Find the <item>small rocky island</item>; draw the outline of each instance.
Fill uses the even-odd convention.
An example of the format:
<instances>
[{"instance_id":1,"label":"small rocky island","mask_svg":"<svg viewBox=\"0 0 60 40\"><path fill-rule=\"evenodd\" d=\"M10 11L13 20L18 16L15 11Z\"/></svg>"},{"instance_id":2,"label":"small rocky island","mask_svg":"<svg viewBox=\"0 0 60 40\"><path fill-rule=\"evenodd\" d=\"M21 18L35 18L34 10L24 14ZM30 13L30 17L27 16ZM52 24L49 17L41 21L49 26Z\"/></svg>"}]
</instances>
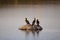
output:
<instances>
[{"instance_id":1,"label":"small rocky island","mask_svg":"<svg viewBox=\"0 0 60 40\"><path fill-rule=\"evenodd\" d=\"M27 19L26 17L25 19L26 25L24 25L18 29L21 30L42 30L43 28L39 25L40 23L38 19L37 18L37 21L35 17L33 21L31 25L30 23ZM35 23L36 23L36 24L35 25Z\"/></svg>"}]
</instances>

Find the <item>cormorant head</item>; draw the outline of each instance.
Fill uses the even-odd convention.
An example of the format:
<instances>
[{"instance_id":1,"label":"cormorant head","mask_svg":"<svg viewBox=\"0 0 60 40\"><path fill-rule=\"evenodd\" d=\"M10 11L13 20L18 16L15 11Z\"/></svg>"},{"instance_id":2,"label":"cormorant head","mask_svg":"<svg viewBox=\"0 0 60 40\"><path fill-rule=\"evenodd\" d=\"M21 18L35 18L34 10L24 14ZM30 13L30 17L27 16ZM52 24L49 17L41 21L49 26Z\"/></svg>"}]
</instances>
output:
<instances>
[{"instance_id":1,"label":"cormorant head","mask_svg":"<svg viewBox=\"0 0 60 40\"><path fill-rule=\"evenodd\" d=\"M25 19L27 19L26 17Z\"/></svg>"}]
</instances>

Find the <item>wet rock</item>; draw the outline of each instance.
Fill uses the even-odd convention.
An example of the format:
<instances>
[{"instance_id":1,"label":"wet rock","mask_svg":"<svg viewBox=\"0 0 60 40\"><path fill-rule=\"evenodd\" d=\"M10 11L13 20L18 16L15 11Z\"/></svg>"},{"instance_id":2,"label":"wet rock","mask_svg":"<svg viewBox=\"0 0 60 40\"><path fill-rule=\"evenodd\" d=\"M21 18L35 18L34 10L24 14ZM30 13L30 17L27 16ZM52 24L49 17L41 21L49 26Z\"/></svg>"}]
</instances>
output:
<instances>
[{"instance_id":1,"label":"wet rock","mask_svg":"<svg viewBox=\"0 0 60 40\"><path fill-rule=\"evenodd\" d=\"M33 26L29 24L25 24L27 25L23 25L22 27L19 27L19 30L41 30L44 29L40 26L35 25Z\"/></svg>"}]
</instances>

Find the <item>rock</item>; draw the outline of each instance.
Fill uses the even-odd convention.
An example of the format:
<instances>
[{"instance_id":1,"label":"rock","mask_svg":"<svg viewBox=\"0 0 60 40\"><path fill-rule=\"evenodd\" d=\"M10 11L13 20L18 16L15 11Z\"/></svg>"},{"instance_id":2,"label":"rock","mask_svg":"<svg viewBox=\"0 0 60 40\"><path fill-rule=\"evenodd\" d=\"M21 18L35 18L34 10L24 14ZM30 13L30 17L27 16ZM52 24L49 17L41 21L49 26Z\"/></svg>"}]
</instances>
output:
<instances>
[{"instance_id":1,"label":"rock","mask_svg":"<svg viewBox=\"0 0 60 40\"><path fill-rule=\"evenodd\" d=\"M25 24L27 25L24 25L18 29L25 30L31 30L33 26L29 24Z\"/></svg>"},{"instance_id":2,"label":"rock","mask_svg":"<svg viewBox=\"0 0 60 40\"><path fill-rule=\"evenodd\" d=\"M24 25L18 29L23 30L41 30L44 29L40 26L35 25L33 26L29 24L25 24L27 25Z\"/></svg>"}]
</instances>

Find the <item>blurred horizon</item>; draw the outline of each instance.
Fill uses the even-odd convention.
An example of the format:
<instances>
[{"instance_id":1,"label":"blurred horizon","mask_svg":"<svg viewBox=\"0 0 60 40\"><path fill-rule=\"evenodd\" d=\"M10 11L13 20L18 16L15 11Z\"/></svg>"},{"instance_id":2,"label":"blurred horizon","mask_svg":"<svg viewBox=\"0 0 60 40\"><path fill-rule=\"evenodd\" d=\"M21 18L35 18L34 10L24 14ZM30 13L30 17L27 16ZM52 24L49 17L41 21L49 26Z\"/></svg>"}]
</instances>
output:
<instances>
[{"instance_id":1,"label":"blurred horizon","mask_svg":"<svg viewBox=\"0 0 60 40\"><path fill-rule=\"evenodd\" d=\"M0 5L10 5L8 4L15 5L19 5L22 4L20 5L24 4L28 4L32 5L39 4L60 4L60 0L0 0Z\"/></svg>"}]
</instances>

